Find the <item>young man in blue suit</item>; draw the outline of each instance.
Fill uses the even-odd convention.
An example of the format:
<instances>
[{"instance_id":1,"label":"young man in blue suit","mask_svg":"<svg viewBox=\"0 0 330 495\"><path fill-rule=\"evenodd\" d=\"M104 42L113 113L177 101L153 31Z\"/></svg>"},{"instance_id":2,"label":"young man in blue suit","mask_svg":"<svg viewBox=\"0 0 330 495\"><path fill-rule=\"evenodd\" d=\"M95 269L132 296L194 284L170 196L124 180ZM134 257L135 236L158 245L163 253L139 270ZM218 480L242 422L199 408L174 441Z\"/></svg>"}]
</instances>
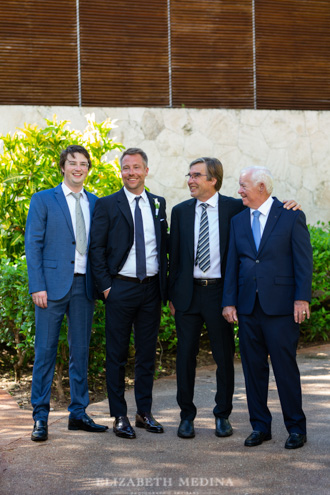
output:
<instances>
[{"instance_id":1,"label":"young man in blue suit","mask_svg":"<svg viewBox=\"0 0 330 495\"><path fill-rule=\"evenodd\" d=\"M89 234L92 214L97 197L84 190L83 185L91 166L91 161L87 150L81 146L71 145L61 153L59 167L63 177L63 183L52 189L39 192L32 196L27 220L25 239L30 292L35 306L36 327L35 342L35 359L33 373L31 401L33 408L34 427L31 437L32 441L43 441L48 439L48 419L51 388L54 373L60 328L65 313L68 319L69 367L71 402L68 408L70 412L68 430L83 430L93 432L104 432L108 427L95 424L85 411L89 403L87 376L89 346L94 308L93 287L88 258Z\"/></svg>"},{"instance_id":2,"label":"young man in blue suit","mask_svg":"<svg viewBox=\"0 0 330 495\"><path fill-rule=\"evenodd\" d=\"M271 439L271 414L267 406L269 373L268 354L270 356L279 394L285 425L289 433L285 448L295 449L303 446L306 441L306 419L302 407L300 375L296 360L296 352L299 335L299 324L309 317L309 302L311 298L311 288L313 265L313 257L309 234L303 212L285 210L282 203L271 196L273 185L271 173L267 169L259 167L251 167L241 171L239 193L247 209L232 219L223 301L223 315L229 323L239 322L240 349L245 380L250 420L253 431L245 441L245 445L249 447L260 445L263 441Z\"/></svg>"},{"instance_id":3,"label":"young man in blue suit","mask_svg":"<svg viewBox=\"0 0 330 495\"><path fill-rule=\"evenodd\" d=\"M122 176L124 187L116 193L98 200L96 204L92 224L90 253L93 273L99 292L103 292L106 302L106 374L110 414L115 418L113 429L117 436L131 440L136 437L127 415L127 406L124 395L125 391L125 366L127 361L131 331L134 326L135 356L135 395L137 410L135 425L154 433L163 433L163 427L153 417L151 413L153 380L156 346L160 320L161 298L166 304L167 236L166 207L164 198L156 196L146 191L144 185L149 170L147 155L140 148L130 148L125 151L120 159Z\"/></svg>"}]
</instances>

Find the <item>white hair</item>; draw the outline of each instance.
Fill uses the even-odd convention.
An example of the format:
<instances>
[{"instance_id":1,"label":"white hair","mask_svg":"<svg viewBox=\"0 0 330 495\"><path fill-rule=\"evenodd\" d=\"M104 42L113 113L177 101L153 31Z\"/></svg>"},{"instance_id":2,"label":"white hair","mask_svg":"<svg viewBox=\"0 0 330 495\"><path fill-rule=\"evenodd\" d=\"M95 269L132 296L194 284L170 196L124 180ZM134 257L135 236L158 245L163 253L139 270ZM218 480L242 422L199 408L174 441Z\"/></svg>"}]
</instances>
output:
<instances>
[{"instance_id":1,"label":"white hair","mask_svg":"<svg viewBox=\"0 0 330 495\"><path fill-rule=\"evenodd\" d=\"M241 175L249 173L251 174L251 181L256 185L262 183L265 185L266 190L268 194L271 194L273 190L273 177L269 169L265 168L266 167L255 166L251 166L245 168L241 170Z\"/></svg>"}]
</instances>

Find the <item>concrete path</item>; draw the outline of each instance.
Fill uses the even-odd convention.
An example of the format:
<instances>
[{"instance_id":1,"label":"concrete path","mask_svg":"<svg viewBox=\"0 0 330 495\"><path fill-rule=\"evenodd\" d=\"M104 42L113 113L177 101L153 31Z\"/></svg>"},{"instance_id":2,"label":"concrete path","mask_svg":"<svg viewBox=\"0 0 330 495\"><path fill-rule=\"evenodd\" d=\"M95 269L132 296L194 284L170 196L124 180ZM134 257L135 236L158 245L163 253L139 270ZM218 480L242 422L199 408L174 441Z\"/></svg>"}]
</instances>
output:
<instances>
[{"instance_id":1,"label":"concrete path","mask_svg":"<svg viewBox=\"0 0 330 495\"><path fill-rule=\"evenodd\" d=\"M273 415L273 439L256 448L247 448L242 444L251 431L247 410L244 383L240 362L236 362L236 386L234 400L234 408L231 418L234 429L233 437L221 439L214 436L214 419L212 413L215 391L215 376L214 367L199 369L197 375L195 401L198 408L198 415L195 421L196 437L191 440L179 439L176 434L179 418L179 412L175 398L176 388L175 377L163 378L155 383L153 414L167 429L163 435L152 434L136 428L137 440L120 439L113 434L107 401L90 406L88 412L96 422L109 425L109 431L101 434L67 431L68 414L64 412L51 413L49 423L49 440L38 444L30 440L32 425L31 412L18 409L16 402L5 393L0 391L0 447L1 454L0 495L64 495L68 494L85 495L128 495L211 495L220 494L243 495L330 495L330 345L310 348L299 353L298 359L302 377L304 408L308 421L308 441L304 448L291 451L283 449L288 435L283 424L279 402L273 375L270 382L269 405ZM129 418L134 421L135 409L133 391L128 391Z\"/></svg>"}]
</instances>

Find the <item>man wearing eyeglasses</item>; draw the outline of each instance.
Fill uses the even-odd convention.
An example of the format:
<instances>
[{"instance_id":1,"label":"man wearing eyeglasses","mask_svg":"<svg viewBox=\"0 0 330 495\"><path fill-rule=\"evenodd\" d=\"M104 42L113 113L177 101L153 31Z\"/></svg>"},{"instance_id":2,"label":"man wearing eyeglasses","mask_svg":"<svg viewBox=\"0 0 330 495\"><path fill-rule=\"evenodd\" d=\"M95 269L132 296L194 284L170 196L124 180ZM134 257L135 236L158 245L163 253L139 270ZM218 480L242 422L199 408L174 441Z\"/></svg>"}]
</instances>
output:
<instances>
[{"instance_id":1,"label":"man wearing eyeglasses","mask_svg":"<svg viewBox=\"0 0 330 495\"><path fill-rule=\"evenodd\" d=\"M72 145L61 152L59 166L63 179L63 183L54 188L38 192L32 196L27 220L25 239L30 292L35 306L36 327L35 338L35 357L33 373L31 401L33 408L34 427L31 437L32 441L45 441L48 437L48 419L51 388L56 360L60 329L65 313L68 321L69 367L71 402L68 408L70 413L68 425L68 430L82 430L92 432L104 432L108 427L96 424L85 412L89 402L87 376L89 347L94 307L92 281L88 259L89 233L92 214L97 197L84 190L83 186L92 165L89 154L82 146Z\"/></svg>"},{"instance_id":2,"label":"man wearing eyeglasses","mask_svg":"<svg viewBox=\"0 0 330 495\"><path fill-rule=\"evenodd\" d=\"M188 185L192 199L176 205L172 211L170 233L170 257L169 296L171 312L175 317L178 341L177 350L177 400L181 410L181 421L177 433L180 438L191 438L195 437L194 422L197 410L193 401L196 364L196 359L199 349L199 341L202 328L205 323L209 335L212 353L217 366L216 376L217 384L215 399L216 404L213 411L215 418L215 434L219 437L228 437L234 432L228 418L232 410L232 400L234 388L234 370L233 361L235 346L232 326L222 317L222 308L223 282L226 265L231 217L244 210L243 201L219 194L223 178L223 166L217 158L197 158L191 163L188 175ZM297 204L292 202L287 207L291 208Z\"/></svg>"}]
</instances>

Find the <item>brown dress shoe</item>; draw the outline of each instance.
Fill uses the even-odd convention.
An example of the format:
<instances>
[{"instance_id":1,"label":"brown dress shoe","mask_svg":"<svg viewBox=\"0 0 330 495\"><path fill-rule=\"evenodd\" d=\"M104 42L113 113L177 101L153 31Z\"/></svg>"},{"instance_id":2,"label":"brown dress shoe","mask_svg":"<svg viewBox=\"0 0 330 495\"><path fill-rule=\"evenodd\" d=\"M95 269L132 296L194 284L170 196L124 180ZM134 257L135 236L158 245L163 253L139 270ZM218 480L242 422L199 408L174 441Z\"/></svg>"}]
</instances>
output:
<instances>
[{"instance_id":1,"label":"brown dress shoe","mask_svg":"<svg viewBox=\"0 0 330 495\"><path fill-rule=\"evenodd\" d=\"M151 413L137 413L136 415L136 419L135 426L137 427L146 429L149 432L157 433L161 433L165 432L163 427L160 423L156 421Z\"/></svg>"}]
</instances>

